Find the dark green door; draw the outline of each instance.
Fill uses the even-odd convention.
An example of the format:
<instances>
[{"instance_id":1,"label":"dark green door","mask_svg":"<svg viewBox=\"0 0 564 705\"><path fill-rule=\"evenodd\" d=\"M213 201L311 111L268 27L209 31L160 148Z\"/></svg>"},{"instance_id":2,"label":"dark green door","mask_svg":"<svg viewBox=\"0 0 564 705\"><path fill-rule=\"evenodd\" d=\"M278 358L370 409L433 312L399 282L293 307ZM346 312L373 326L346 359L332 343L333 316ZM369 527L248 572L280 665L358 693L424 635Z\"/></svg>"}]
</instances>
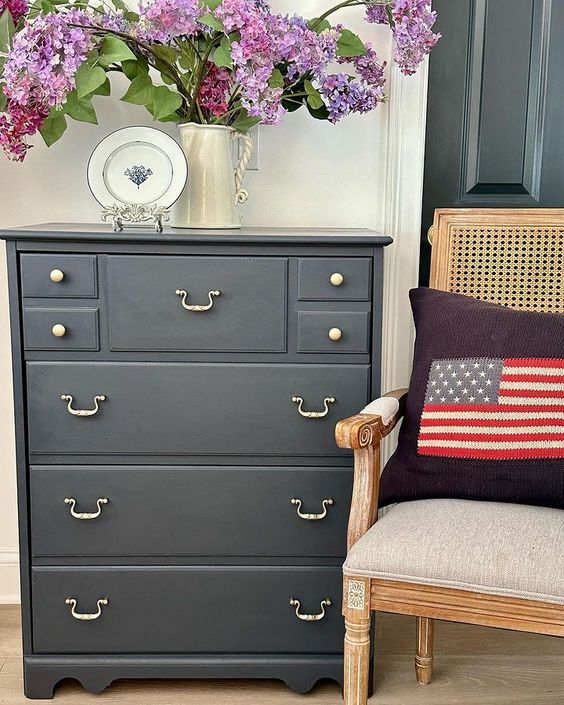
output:
<instances>
[{"instance_id":1,"label":"dark green door","mask_svg":"<svg viewBox=\"0 0 564 705\"><path fill-rule=\"evenodd\" d=\"M435 207L508 207L523 208L564 206L564 0L434 0L433 6L438 12L437 30L444 35L431 54L425 171L423 200L421 277L423 283L427 282L430 250L426 240Z\"/></svg>"}]
</instances>

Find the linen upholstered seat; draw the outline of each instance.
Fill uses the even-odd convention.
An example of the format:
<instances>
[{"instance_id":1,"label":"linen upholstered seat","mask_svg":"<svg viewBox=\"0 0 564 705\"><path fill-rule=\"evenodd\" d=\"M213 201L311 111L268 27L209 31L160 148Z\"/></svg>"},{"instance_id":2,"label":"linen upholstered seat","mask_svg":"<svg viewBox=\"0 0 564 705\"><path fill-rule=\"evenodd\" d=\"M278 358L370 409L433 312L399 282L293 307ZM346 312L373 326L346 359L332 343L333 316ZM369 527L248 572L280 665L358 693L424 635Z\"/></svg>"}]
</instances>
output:
<instances>
[{"instance_id":1,"label":"linen upholstered seat","mask_svg":"<svg viewBox=\"0 0 564 705\"><path fill-rule=\"evenodd\" d=\"M487 594L564 604L564 510L494 502L485 502L451 499L432 499L402 503L395 506L351 547L344 568L345 574L452 588Z\"/></svg>"}]
</instances>

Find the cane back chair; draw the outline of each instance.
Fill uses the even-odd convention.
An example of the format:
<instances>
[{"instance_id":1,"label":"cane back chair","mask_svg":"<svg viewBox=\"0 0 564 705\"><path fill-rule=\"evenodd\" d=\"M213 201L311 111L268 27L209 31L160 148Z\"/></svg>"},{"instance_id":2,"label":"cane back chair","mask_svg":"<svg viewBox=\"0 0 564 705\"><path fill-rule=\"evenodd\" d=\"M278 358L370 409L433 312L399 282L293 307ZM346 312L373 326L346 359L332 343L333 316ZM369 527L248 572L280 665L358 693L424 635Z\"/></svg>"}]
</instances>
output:
<instances>
[{"instance_id":1,"label":"cane back chair","mask_svg":"<svg viewBox=\"0 0 564 705\"><path fill-rule=\"evenodd\" d=\"M564 511L491 502L460 502L456 500L427 500L396 505L376 525L380 469L380 443L399 422L408 390L398 390L371 404L360 414L337 423L336 433L338 446L354 450L354 486L348 529L349 553L344 567L343 612L345 619L345 705L365 705L367 701L370 655L370 630L372 610L416 616L415 665L417 682L427 684L432 678L434 618L564 637ZM564 313L564 209L437 209L432 232L431 287L525 310ZM562 536L560 558L534 567L540 571L562 570L560 575L550 577L554 594L537 599L523 599L518 569L528 566L526 555L519 556L520 545L517 528L529 524L545 527L554 547L554 536ZM457 586L457 569L455 565L449 575L434 575L435 564L422 571L419 553L423 542L428 554L431 540L447 562L465 554L464 542L483 543L486 581L469 589L463 582ZM498 524L498 537L506 535L513 568L510 584L496 589L496 566L487 567L489 517ZM405 571L392 573L381 554L390 556L390 551L405 561ZM448 532L455 537L447 547L441 536ZM457 532L457 523L463 520L465 529ZM459 517L462 505L466 516Z\"/></svg>"}]
</instances>

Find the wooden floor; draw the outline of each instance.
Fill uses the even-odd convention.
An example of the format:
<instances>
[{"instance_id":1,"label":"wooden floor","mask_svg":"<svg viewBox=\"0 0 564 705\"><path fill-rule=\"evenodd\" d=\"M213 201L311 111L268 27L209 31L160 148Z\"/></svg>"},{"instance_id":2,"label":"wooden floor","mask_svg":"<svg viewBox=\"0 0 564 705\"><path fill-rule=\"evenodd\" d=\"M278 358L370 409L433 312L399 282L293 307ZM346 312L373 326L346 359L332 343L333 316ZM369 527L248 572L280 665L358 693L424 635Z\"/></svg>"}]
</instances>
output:
<instances>
[{"instance_id":1,"label":"wooden floor","mask_svg":"<svg viewBox=\"0 0 564 705\"><path fill-rule=\"evenodd\" d=\"M430 686L418 686L415 682L412 653L414 637L414 622L413 618L379 614L376 643L376 691L370 705L564 705L564 639L555 638L441 622L437 624L435 678ZM76 682L65 682L56 689L54 702L69 705L335 705L342 703L340 689L334 682L319 683L309 695L292 694L283 684L273 681L118 681L100 695L88 695ZM19 609L12 607L0 607L0 705L19 705L30 702L23 697L20 654Z\"/></svg>"}]
</instances>

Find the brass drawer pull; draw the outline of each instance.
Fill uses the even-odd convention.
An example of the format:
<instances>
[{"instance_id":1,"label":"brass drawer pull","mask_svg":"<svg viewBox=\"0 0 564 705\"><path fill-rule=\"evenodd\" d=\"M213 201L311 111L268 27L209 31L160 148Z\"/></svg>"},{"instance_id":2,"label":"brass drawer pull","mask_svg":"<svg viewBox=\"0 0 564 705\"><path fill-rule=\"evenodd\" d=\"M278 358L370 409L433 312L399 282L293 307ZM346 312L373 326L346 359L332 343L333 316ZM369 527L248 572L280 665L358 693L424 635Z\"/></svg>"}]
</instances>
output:
<instances>
[{"instance_id":1,"label":"brass drawer pull","mask_svg":"<svg viewBox=\"0 0 564 705\"><path fill-rule=\"evenodd\" d=\"M65 601L66 604L71 606L71 613L72 617L78 620L85 621L92 621L97 619L101 616L102 612L102 606L106 606L109 602L108 598L102 598L97 601L97 612L93 613L80 613L75 611L77 604L77 600L74 598L67 598Z\"/></svg>"},{"instance_id":2,"label":"brass drawer pull","mask_svg":"<svg viewBox=\"0 0 564 705\"><path fill-rule=\"evenodd\" d=\"M97 507L97 511L92 513L80 512L75 512L74 507L75 509L76 501L73 497L68 497L64 499L64 503L70 505L70 513L75 519L82 520L90 520L98 518L101 514L102 510L102 506L109 502L108 498L98 498L96 502Z\"/></svg>"},{"instance_id":3,"label":"brass drawer pull","mask_svg":"<svg viewBox=\"0 0 564 705\"><path fill-rule=\"evenodd\" d=\"M213 307L214 303L213 297L220 296L221 291L217 290L209 291L208 295L209 299L209 304L205 305L189 305L186 301L188 294L186 290L176 289L175 294L182 297L182 306L187 310L193 312L204 312L209 310Z\"/></svg>"},{"instance_id":4,"label":"brass drawer pull","mask_svg":"<svg viewBox=\"0 0 564 705\"><path fill-rule=\"evenodd\" d=\"M322 505L323 511L320 513L301 513L302 500L299 498L294 498L290 500L292 505L297 505L296 511L298 516L302 519L309 521L316 521L324 519L327 515L327 507L334 504L334 500L330 498L324 499L322 501Z\"/></svg>"},{"instance_id":5,"label":"brass drawer pull","mask_svg":"<svg viewBox=\"0 0 564 705\"><path fill-rule=\"evenodd\" d=\"M334 327L329 330L328 335L329 339L335 342L340 340L341 339L343 334L341 329Z\"/></svg>"},{"instance_id":6,"label":"brass drawer pull","mask_svg":"<svg viewBox=\"0 0 564 705\"><path fill-rule=\"evenodd\" d=\"M107 400L105 395L98 395L94 397L94 408L87 410L78 410L72 408L72 404L74 400L73 396L68 394L64 394L60 396L63 401L68 402L67 407L68 412L73 416L82 417L87 417L92 416L98 413L99 409L99 402L103 402Z\"/></svg>"},{"instance_id":7,"label":"brass drawer pull","mask_svg":"<svg viewBox=\"0 0 564 705\"><path fill-rule=\"evenodd\" d=\"M335 272L330 277L330 282L333 286L338 287L342 285L344 281L344 277L341 273Z\"/></svg>"},{"instance_id":8,"label":"brass drawer pull","mask_svg":"<svg viewBox=\"0 0 564 705\"><path fill-rule=\"evenodd\" d=\"M295 613L298 619L309 622L318 621L322 620L325 616L326 613L325 608L330 606L333 604L329 598L322 600L320 604L321 612L317 614L303 614L299 612L301 605L300 601L294 598L291 598L289 604L293 607L295 607Z\"/></svg>"},{"instance_id":9,"label":"brass drawer pull","mask_svg":"<svg viewBox=\"0 0 564 705\"><path fill-rule=\"evenodd\" d=\"M62 324L55 324L52 328L52 332L53 336L58 337L63 337L66 335L67 331L66 327Z\"/></svg>"},{"instance_id":10,"label":"brass drawer pull","mask_svg":"<svg viewBox=\"0 0 564 705\"><path fill-rule=\"evenodd\" d=\"M304 401L302 397L292 396L292 402L298 404L298 411L301 416L312 419L317 419L325 417L329 412L329 404L334 404L336 400L334 397L324 398L324 411L303 411L303 405Z\"/></svg>"}]
</instances>

